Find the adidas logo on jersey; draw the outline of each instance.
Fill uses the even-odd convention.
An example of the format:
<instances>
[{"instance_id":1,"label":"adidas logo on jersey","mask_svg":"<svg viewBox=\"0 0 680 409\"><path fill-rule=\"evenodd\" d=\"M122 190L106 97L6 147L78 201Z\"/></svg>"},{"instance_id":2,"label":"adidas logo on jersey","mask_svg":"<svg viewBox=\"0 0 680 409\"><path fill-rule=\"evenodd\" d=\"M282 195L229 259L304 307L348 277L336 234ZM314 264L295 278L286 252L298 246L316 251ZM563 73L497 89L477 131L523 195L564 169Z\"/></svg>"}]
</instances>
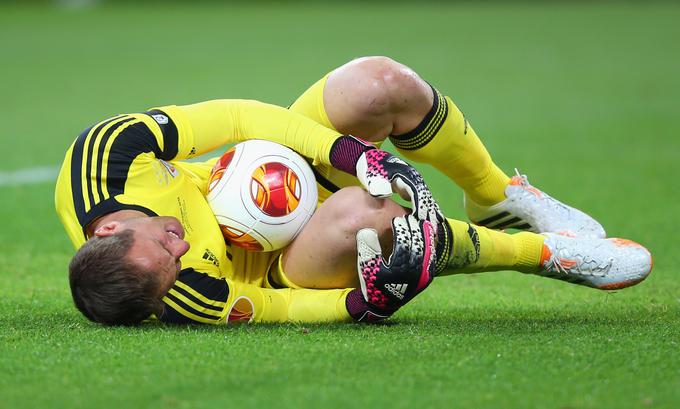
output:
<instances>
[{"instance_id":1,"label":"adidas logo on jersey","mask_svg":"<svg viewBox=\"0 0 680 409\"><path fill-rule=\"evenodd\" d=\"M395 296L399 299L402 300L404 297L407 290L408 284L403 283L405 284L385 284L384 287Z\"/></svg>"},{"instance_id":2,"label":"adidas logo on jersey","mask_svg":"<svg viewBox=\"0 0 680 409\"><path fill-rule=\"evenodd\" d=\"M220 264L217 258L209 249L205 249L205 252L202 258L206 260L211 262L214 265L218 267L219 267L219 263Z\"/></svg>"}]
</instances>

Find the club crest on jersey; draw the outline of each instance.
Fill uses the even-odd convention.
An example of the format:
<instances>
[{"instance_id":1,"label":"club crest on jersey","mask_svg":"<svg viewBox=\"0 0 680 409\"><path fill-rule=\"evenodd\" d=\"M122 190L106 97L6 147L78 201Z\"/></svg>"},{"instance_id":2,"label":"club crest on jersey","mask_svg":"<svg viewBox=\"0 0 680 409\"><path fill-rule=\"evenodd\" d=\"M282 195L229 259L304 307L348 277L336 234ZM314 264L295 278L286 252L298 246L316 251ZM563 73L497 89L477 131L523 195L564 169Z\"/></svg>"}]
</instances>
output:
<instances>
[{"instance_id":1,"label":"club crest on jersey","mask_svg":"<svg viewBox=\"0 0 680 409\"><path fill-rule=\"evenodd\" d=\"M169 121L168 117L164 115L160 114L151 115L152 117L158 124L163 125L167 124Z\"/></svg>"},{"instance_id":2,"label":"club crest on jersey","mask_svg":"<svg viewBox=\"0 0 680 409\"><path fill-rule=\"evenodd\" d=\"M169 163L159 159L160 163L163 165L173 178L177 177L179 174L179 172L176 167Z\"/></svg>"},{"instance_id":3,"label":"club crest on jersey","mask_svg":"<svg viewBox=\"0 0 680 409\"><path fill-rule=\"evenodd\" d=\"M251 300L247 297L241 296L233 303L229 312L227 322L250 322L253 320L254 312L254 306Z\"/></svg>"}]
</instances>

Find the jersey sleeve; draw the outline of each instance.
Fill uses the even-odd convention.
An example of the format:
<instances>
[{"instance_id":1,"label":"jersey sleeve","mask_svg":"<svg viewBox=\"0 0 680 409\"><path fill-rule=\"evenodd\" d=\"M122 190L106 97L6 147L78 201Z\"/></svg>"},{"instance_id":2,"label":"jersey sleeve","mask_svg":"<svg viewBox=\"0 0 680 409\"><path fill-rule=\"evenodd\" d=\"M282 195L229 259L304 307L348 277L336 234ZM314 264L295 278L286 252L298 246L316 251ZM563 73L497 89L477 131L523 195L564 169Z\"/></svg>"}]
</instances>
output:
<instances>
[{"instance_id":1,"label":"jersey sleeve","mask_svg":"<svg viewBox=\"0 0 680 409\"><path fill-rule=\"evenodd\" d=\"M200 323L205 324L224 324L235 321L272 322L335 322L352 321L345 305L345 298L352 289L335 290L287 289L273 289L263 288L222 278L216 278L204 273L198 272L193 269L184 269L180 274L175 284L164 298L165 310L158 318L162 322L176 324Z\"/></svg>"},{"instance_id":2,"label":"jersey sleeve","mask_svg":"<svg viewBox=\"0 0 680 409\"><path fill-rule=\"evenodd\" d=\"M311 159L315 165L320 164L330 165L329 155L332 146L340 134L302 115L284 108L252 100L223 99L182 106L169 106L152 109L149 113L158 122L160 127L167 127L163 134L171 134L173 129L177 131L178 149L177 159L185 159L211 151L225 144L240 142L251 139L265 139L287 146L304 156ZM168 122L162 126L159 122Z\"/></svg>"}]
</instances>

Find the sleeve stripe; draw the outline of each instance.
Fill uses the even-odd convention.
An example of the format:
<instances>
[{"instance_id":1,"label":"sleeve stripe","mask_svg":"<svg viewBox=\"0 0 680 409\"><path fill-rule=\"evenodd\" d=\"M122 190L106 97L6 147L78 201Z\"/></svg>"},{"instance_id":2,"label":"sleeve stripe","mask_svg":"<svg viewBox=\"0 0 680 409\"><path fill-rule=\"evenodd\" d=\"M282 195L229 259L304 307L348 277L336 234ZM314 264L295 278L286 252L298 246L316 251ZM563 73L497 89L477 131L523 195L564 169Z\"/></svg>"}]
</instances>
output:
<instances>
[{"instance_id":1,"label":"sleeve stripe","mask_svg":"<svg viewBox=\"0 0 680 409\"><path fill-rule=\"evenodd\" d=\"M178 305L166 296L163 300L166 305L166 312L167 308L171 308L173 312L181 316L189 318L192 321L186 322L175 322L175 320L179 321L176 317L173 321L173 319L168 319L171 314L165 313L161 315L160 319L165 322L174 323L189 323L198 322L208 324L213 324L217 323L212 319L203 318L192 313L184 310Z\"/></svg>"},{"instance_id":2,"label":"sleeve stripe","mask_svg":"<svg viewBox=\"0 0 680 409\"><path fill-rule=\"evenodd\" d=\"M175 288L173 288L167 293L170 295L176 300L179 300L192 309L206 315L206 316L217 317L219 318L223 309L214 310L214 308L208 309L196 302L191 298L187 297Z\"/></svg>"},{"instance_id":3,"label":"sleeve stripe","mask_svg":"<svg viewBox=\"0 0 680 409\"><path fill-rule=\"evenodd\" d=\"M176 302L180 302L187 307L191 308L196 314L200 314L207 318L219 319L222 315L219 313L223 310L221 309L218 311L211 311L204 308L201 305L197 304L192 300L186 297L182 293L178 292L176 288L172 288L167 294Z\"/></svg>"},{"instance_id":4,"label":"sleeve stripe","mask_svg":"<svg viewBox=\"0 0 680 409\"><path fill-rule=\"evenodd\" d=\"M161 154L156 137L146 124L139 118L135 118L136 121L127 125L124 129L112 136L112 142L108 142L105 151L109 155L106 159L106 170L102 169L102 175L101 179L105 179L105 196L112 197L124 193L125 184L127 179L128 172L133 162L140 154L152 152L157 158Z\"/></svg>"},{"instance_id":5,"label":"sleeve stripe","mask_svg":"<svg viewBox=\"0 0 680 409\"><path fill-rule=\"evenodd\" d=\"M105 125L111 122L122 118L122 116L118 116L100 123L96 128L92 127L81 133L74 144L71 161L71 176L72 196L76 215L81 225L84 226L85 214L86 216L82 179L82 165L84 145L89 135L98 133Z\"/></svg>"},{"instance_id":6,"label":"sleeve stripe","mask_svg":"<svg viewBox=\"0 0 680 409\"><path fill-rule=\"evenodd\" d=\"M181 271L178 279L175 284L190 292L190 294L204 302L211 305L223 306L227 301L229 293L229 287L225 279L213 277L204 273L195 271L193 268L188 268Z\"/></svg>"},{"instance_id":7,"label":"sleeve stripe","mask_svg":"<svg viewBox=\"0 0 680 409\"><path fill-rule=\"evenodd\" d=\"M216 311L222 311L226 304L222 302L210 299L197 292L190 287L180 281L176 281L175 286L173 289L174 290L191 300L198 305L204 308L210 309Z\"/></svg>"},{"instance_id":8,"label":"sleeve stripe","mask_svg":"<svg viewBox=\"0 0 680 409\"><path fill-rule=\"evenodd\" d=\"M85 155L86 159L83 164L85 171L84 185L86 186L85 193L84 191L83 195L87 194L88 200L88 205L86 205L86 210L89 211L96 202L93 196L92 188L91 169L92 165L92 161L94 154L94 149L95 141L99 140L98 136L104 126L99 126L93 134L88 137L88 141L87 148L85 151Z\"/></svg>"},{"instance_id":9,"label":"sleeve stripe","mask_svg":"<svg viewBox=\"0 0 680 409\"><path fill-rule=\"evenodd\" d=\"M170 305L178 312L197 321L205 323L215 324L222 317L209 315L202 312L196 309L184 302L179 298L173 295L171 290L163 299L166 304Z\"/></svg>"},{"instance_id":10,"label":"sleeve stripe","mask_svg":"<svg viewBox=\"0 0 680 409\"><path fill-rule=\"evenodd\" d=\"M189 320L202 323L217 324L225 321L227 312L226 303L229 292L229 287L227 281L221 278L217 278L204 273L195 271L191 267L181 271L177 281L163 299L167 309L162 315L160 319L165 322L172 323L185 323Z\"/></svg>"},{"instance_id":11,"label":"sleeve stripe","mask_svg":"<svg viewBox=\"0 0 680 409\"><path fill-rule=\"evenodd\" d=\"M114 139L124 128L121 129L121 126L134 120L136 118L129 118L119 122L109 128L102 136L99 140L95 173L97 180L97 191L101 200L109 198L108 192L104 192L102 184L106 182L105 175L102 171L105 157L109 151L110 145L109 140L113 135Z\"/></svg>"}]
</instances>

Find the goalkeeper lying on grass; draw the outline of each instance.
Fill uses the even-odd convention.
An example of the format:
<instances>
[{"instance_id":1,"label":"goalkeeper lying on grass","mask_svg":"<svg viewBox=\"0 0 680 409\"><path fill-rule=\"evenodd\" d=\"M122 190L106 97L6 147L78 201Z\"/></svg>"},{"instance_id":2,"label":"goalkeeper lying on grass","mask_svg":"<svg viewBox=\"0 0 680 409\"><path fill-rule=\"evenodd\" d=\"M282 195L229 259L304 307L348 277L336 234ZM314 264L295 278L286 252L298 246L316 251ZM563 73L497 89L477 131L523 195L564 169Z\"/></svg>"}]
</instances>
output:
<instances>
[{"instance_id":1,"label":"goalkeeper lying on grass","mask_svg":"<svg viewBox=\"0 0 680 409\"><path fill-rule=\"evenodd\" d=\"M652 261L649 251L632 241L605 238L605 231L593 218L556 200L529 184L525 176L509 177L496 166L457 106L408 68L383 56L356 59L324 76L287 109L253 101L219 100L184 106L166 106L139 114L120 115L100 122L83 132L68 150L57 183L55 207L77 252L70 265L70 284L76 307L90 320L111 325L133 325L152 317L164 322L222 324L236 319L269 322L300 321L372 321L387 318L441 275L504 270L515 270L602 289L618 289L641 282L651 271ZM298 237L282 251L254 254L226 244L203 196L213 161L194 163L182 161L231 143L254 138L268 139L290 147L314 162L321 205ZM466 211L475 224L444 218L419 173L408 164L375 147L388 138L407 159L433 164L464 190ZM408 211L387 198L393 185L411 198L413 211ZM496 230L507 228L526 230L512 235Z\"/></svg>"}]
</instances>

